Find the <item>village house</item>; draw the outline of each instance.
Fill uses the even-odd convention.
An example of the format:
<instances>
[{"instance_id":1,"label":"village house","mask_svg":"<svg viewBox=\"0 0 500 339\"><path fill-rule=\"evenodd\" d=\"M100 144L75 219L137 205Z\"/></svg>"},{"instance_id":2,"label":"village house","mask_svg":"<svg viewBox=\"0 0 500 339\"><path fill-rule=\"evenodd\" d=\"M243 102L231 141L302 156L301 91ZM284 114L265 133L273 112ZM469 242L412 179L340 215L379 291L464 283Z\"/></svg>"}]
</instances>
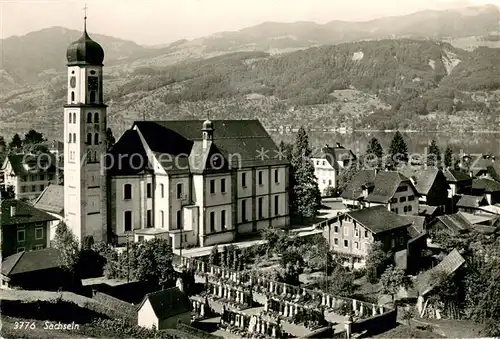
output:
<instances>
[{"instance_id":1,"label":"village house","mask_svg":"<svg viewBox=\"0 0 500 339\"><path fill-rule=\"evenodd\" d=\"M315 175L317 179L319 188L321 193L325 194L327 187L336 188L338 185L338 176L340 171L350 166L356 159L356 157L352 151L345 148L337 142L336 147L333 147L326 145L319 151L315 153L311 156L314 167Z\"/></svg>"},{"instance_id":2,"label":"village house","mask_svg":"<svg viewBox=\"0 0 500 339\"><path fill-rule=\"evenodd\" d=\"M111 150L108 157L114 163L108 167L108 176L110 185L108 213L109 223L118 243L125 243L127 234L135 235L136 241L160 236L170 239L174 248L198 245L202 246L232 242L237 235L255 233L268 227L287 227L289 223L288 198L288 161L277 157L259 157L257 151L263 149L273 153L278 148L258 120L229 120L207 121L190 120L186 121L137 122L122 136ZM140 166L132 166L127 162L118 163L117 159L133 159L133 153L137 160L145 159Z\"/></svg>"},{"instance_id":3,"label":"village house","mask_svg":"<svg viewBox=\"0 0 500 339\"><path fill-rule=\"evenodd\" d=\"M24 251L39 250L50 246L50 223L57 219L57 218L26 203L19 200L11 199L7 199L0 202L1 212L0 218L1 232L1 245L2 257L6 257L12 254Z\"/></svg>"},{"instance_id":4,"label":"village house","mask_svg":"<svg viewBox=\"0 0 500 339\"><path fill-rule=\"evenodd\" d=\"M346 207L354 209L382 205L386 207L389 211L404 215L418 215L419 195L411 180L400 173L395 171L360 170L352 179L348 184L341 196Z\"/></svg>"},{"instance_id":5,"label":"village house","mask_svg":"<svg viewBox=\"0 0 500 339\"><path fill-rule=\"evenodd\" d=\"M442 212L444 212L448 199L448 190L450 189L445 176L440 169L433 167L428 167L416 168L412 166L409 166L399 170L402 174L409 178L415 187L419 195L419 199L420 205L434 206L435 207Z\"/></svg>"},{"instance_id":6,"label":"village house","mask_svg":"<svg viewBox=\"0 0 500 339\"><path fill-rule=\"evenodd\" d=\"M158 330L170 329L175 328L179 322L186 325L190 325L191 321L191 302L188 296L177 287L173 287L167 289L147 294L137 309L138 319L138 326L144 327L149 329L154 328Z\"/></svg>"},{"instance_id":7,"label":"village house","mask_svg":"<svg viewBox=\"0 0 500 339\"><path fill-rule=\"evenodd\" d=\"M39 196L38 198L33 201L33 206L38 209L47 213L56 218L55 220L49 223L50 231L49 230L50 240L54 240L53 239L57 225L64 220L64 185L48 185L45 189Z\"/></svg>"},{"instance_id":8,"label":"village house","mask_svg":"<svg viewBox=\"0 0 500 339\"><path fill-rule=\"evenodd\" d=\"M40 193L50 184L57 184L57 168L54 156L51 154L36 155L32 154L16 153L18 154L9 154L5 159L2 166L4 177L4 185L13 187L14 193L16 199L31 200L37 198Z\"/></svg>"},{"instance_id":9,"label":"village house","mask_svg":"<svg viewBox=\"0 0 500 339\"><path fill-rule=\"evenodd\" d=\"M2 288L9 289L14 287L29 290L50 290L55 291L60 289L67 290L72 288L74 283L71 273L60 267L60 251L53 248L47 248L37 251L24 251L8 256L2 263L0 278Z\"/></svg>"},{"instance_id":10,"label":"village house","mask_svg":"<svg viewBox=\"0 0 500 339\"><path fill-rule=\"evenodd\" d=\"M323 228L323 235L327 240L331 249L337 252L348 256L354 258L354 262L363 265L367 256L370 245L377 241L382 243L385 251L390 251L395 252L406 249L408 242L411 238L408 228L414 225L414 220L387 210L386 206L375 206L372 207L354 210L339 215L329 220L326 227Z\"/></svg>"},{"instance_id":11,"label":"village house","mask_svg":"<svg viewBox=\"0 0 500 339\"><path fill-rule=\"evenodd\" d=\"M445 168L442 173L445 175L447 182L450 188L449 192L448 197L451 198L458 195L465 194L470 194L472 185L473 178L468 175L460 170Z\"/></svg>"},{"instance_id":12,"label":"village house","mask_svg":"<svg viewBox=\"0 0 500 339\"><path fill-rule=\"evenodd\" d=\"M482 207L483 208L489 204L484 196L464 195L460 195L455 205L455 211L465 212L470 213L474 213L482 211Z\"/></svg>"},{"instance_id":13,"label":"village house","mask_svg":"<svg viewBox=\"0 0 500 339\"><path fill-rule=\"evenodd\" d=\"M465 233L469 232L473 229L472 225L466 217L460 212L457 213L446 215L439 216L428 224L426 230L430 238L434 238L438 234L443 233L449 236L456 236Z\"/></svg>"},{"instance_id":14,"label":"village house","mask_svg":"<svg viewBox=\"0 0 500 339\"><path fill-rule=\"evenodd\" d=\"M500 202L500 183L494 180L487 178L480 178L478 179L474 179L472 185L471 194L477 196L484 196L489 206L490 205L494 205Z\"/></svg>"}]
</instances>

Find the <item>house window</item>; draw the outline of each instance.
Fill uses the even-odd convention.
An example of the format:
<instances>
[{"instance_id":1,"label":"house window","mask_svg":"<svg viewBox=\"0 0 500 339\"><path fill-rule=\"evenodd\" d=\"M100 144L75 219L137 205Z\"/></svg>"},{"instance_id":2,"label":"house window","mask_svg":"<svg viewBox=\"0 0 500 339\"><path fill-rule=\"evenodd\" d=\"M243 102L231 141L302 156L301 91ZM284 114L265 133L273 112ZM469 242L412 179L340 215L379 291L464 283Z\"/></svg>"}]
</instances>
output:
<instances>
[{"instance_id":1,"label":"house window","mask_svg":"<svg viewBox=\"0 0 500 339\"><path fill-rule=\"evenodd\" d=\"M132 198L132 185L130 184L125 184L124 187L124 199L127 200Z\"/></svg>"},{"instance_id":2,"label":"house window","mask_svg":"<svg viewBox=\"0 0 500 339\"><path fill-rule=\"evenodd\" d=\"M44 174L40 174L40 180L43 181L45 180L45 175Z\"/></svg>"},{"instance_id":3,"label":"house window","mask_svg":"<svg viewBox=\"0 0 500 339\"><path fill-rule=\"evenodd\" d=\"M242 173L241 179L242 183L242 187L246 187L246 173Z\"/></svg>"},{"instance_id":4,"label":"house window","mask_svg":"<svg viewBox=\"0 0 500 339\"><path fill-rule=\"evenodd\" d=\"M21 181L25 181L24 182L28 180L28 177L26 176L22 176L21 179Z\"/></svg>"},{"instance_id":5,"label":"house window","mask_svg":"<svg viewBox=\"0 0 500 339\"><path fill-rule=\"evenodd\" d=\"M43 229L42 227L38 227L36 228L35 229L35 239L38 240L43 239Z\"/></svg>"},{"instance_id":6,"label":"house window","mask_svg":"<svg viewBox=\"0 0 500 339\"><path fill-rule=\"evenodd\" d=\"M226 193L226 179L221 179L221 193Z\"/></svg>"},{"instance_id":7,"label":"house window","mask_svg":"<svg viewBox=\"0 0 500 339\"><path fill-rule=\"evenodd\" d=\"M68 143L72 143L72 135L70 132L68 135Z\"/></svg>"},{"instance_id":8,"label":"house window","mask_svg":"<svg viewBox=\"0 0 500 339\"><path fill-rule=\"evenodd\" d=\"M73 123L72 122L72 113L69 113L69 124Z\"/></svg>"},{"instance_id":9,"label":"house window","mask_svg":"<svg viewBox=\"0 0 500 339\"><path fill-rule=\"evenodd\" d=\"M148 210L147 211L147 216L146 227L152 227L152 210L150 209Z\"/></svg>"},{"instance_id":10,"label":"house window","mask_svg":"<svg viewBox=\"0 0 500 339\"><path fill-rule=\"evenodd\" d=\"M178 209L176 217L177 221L177 229L181 229L182 227L182 212L183 211L179 210Z\"/></svg>"},{"instance_id":11,"label":"house window","mask_svg":"<svg viewBox=\"0 0 500 339\"><path fill-rule=\"evenodd\" d=\"M176 186L176 195L177 199L182 199L183 190L182 183L178 183Z\"/></svg>"},{"instance_id":12,"label":"house window","mask_svg":"<svg viewBox=\"0 0 500 339\"><path fill-rule=\"evenodd\" d=\"M210 231L213 232L215 231L215 212L210 212Z\"/></svg>"},{"instance_id":13,"label":"house window","mask_svg":"<svg viewBox=\"0 0 500 339\"><path fill-rule=\"evenodd\" d=\"M274 181L275 183L279 183L279 173L278 169L275 169L274 172Z\"/></svg>"},{"instance_id":14,"label":"house window","mask_svg":"<svg viewBox=\"0 0 500 339\"><path fill-rule=\"evenodd\" d=\"M44 245L40 244L36 245L34 247L35 250L40 250L44 248Z\"/></svg>"},{"instance_id":15,"label":"house window","mask_svg":"<svg viewBox=\"0 0 500 339\"><path fill-rule=\"evenodd\" d=\"M87 145L91 145L92 143L92 134L90 133L87 134L87 139L86 141Z\"/></svg>"},{"instance_id":16,"label":"house window","mask_svg":"<svg viewBox=\"0 0 500 339\"><path fill-rule=\"evenodd\" d=\"M76 137L76 133L73 133L73 142L76 143L77 141Z\"/></svg>"},{"instance_id":17,"label":"house window","mask_svg":"<svg viewBox=\"0 0 500 339\"><path fill-rule=\"evenodd\" d=\"M43 191L45 187L43 186L45 185L40 185L40 191Z\"/></svg>"},{"instance_id":18,"label":"house window","mask_svg":"<svg viewBox=\"0 0 500 339\"><path fill-rule=\"evenodd\" d=\"M334 245L337 246L338 246L338 238L334 238Z\"/></svg>"},{"instance_id":19,"label":"house window","mask_svg":"<svg viewBox=\"0 0 500 339\"><path fill-rule=\"evenodd\" d=\"M152 185L151 183L147 183L146 188L147 199L148 198L152 198Z\"/></svg>"},{"instance_id":20,"label":"house window","mask_svg":"<svg viewBox=\"0 0 500 339\"><path fill-rule=\"evenodd\" d=\"M367 238L368 238L368 231L365 231L364 237Z\"/></svg>"},{"instance_id":21,"label":"house window","mask_svg":"<svg viewBox=\"0 0 500 339\"><path fill-rule=\"evenodd\" d=\"M258 183L259 185L263 185L263 173L264 172L260 171L258 173Z\"/></svg>"},{"instance_id":22,"label":"house window","mask_svg":"<svg viewBox=\"0 0 500 339\"><path fill-rule=\"evenodd\" d=\"M359 231L357 228L355 231L355 237L359 237Z\"/></svg>"},{"instance_id":23,"label":"house window","mask_svg":"<svg viewBox=\"0 0 500 339\"><path fill-rule=\"evenodd\" d=\"M404 243L404 238L402 235L399 240L400 245L403 245Z\"/></svg>"},{"instance_id":24,"label":"house window","mask_svg":"<svg viewBox=\"0 0 500 339\"><path fill-rule=\"evenodd\" d=\"M130 211L125 211L124 214L124 230L125 232L133 230L132 229L132 212Z\"/></svg>"},{"instance_id":25,"label":"house window","mask_svg":"<svg viewBox=\"0 0 500 339\"><path fill-rule=\"evenodd\" d=\"M215 180L211 179L213 180L210 180L210 194L215 194Z\"/></svg>"},{"instance_id":26,"label":"house window","mask_svg":"<svg viewBox=\"0 0 500 339\"><path fill-rule=\"evenodd\" d=\"M262 219L263 217L263 199L262 197L258 199L258 213L259 219Z\"/></svg>"},{"instance_id":27,"label":"house window","mask_svg":"<svg viewBox=\"0 0 500 339\"><path fill-rule=\"evenodd\" d=\"M394 211L397 215L398 213L398 208L395 208Z\"/></svg>"},{"instance_id":28,"label":"house window","mask_svg":"<svg viewBox=\"0 0 500 339\"><path fill-rule=\"evenodd\" d=\"M393 237L391 240L391 248L394 248L396 244L395 240Z\"/></svg>"},{"instance_id":29,"label":"house window","mask_svg":"<svg viewBox=\"0 0 500 339\"><path fill-rule=\"evenodd\" d=\"M94 143L95 145L99 145L99 135L100 134L96 133L94 135Z\"/></svg>"},{"instance_id":30,"label":"house window","mask_svg":"<svg viewBox=\"0 0 500 339\"><path fill-rule=\"evenodd\" d=\"M274 203L275 215L279 215L279 196L275 196L274 199Z\"/></svg>"},{"instance_id":31,"label":"house window","mask_svg":"<svg viewBox=\"0 0 500 339\"><path fill-rule=\"evenodd\" d=\"M53 180L54 177L53 174L49 174L48 176L48 180Z\"/></svg>"},{"instance_id":32,"label":"house window","mask_svg":"<svg viewBox=\"0 0 500 339\"><path fill-rule=\"evenodd\" d=\"M163 229L164 226L164 211L162 210L160 210L160 224Z\"/></svg>"},{"instance_id":33,"label":"house window","mask_svg":"<svg viewBox=\"0 0 500 339\"><path fill-rule=\"evenodd\" d=\"M406 197L400 197L399 202L401 202L401 203L406 201Z\"/></svg>"},{"instance_id":34,"label":"house window","mask_svg":"<svg viewBox=\"0 0 500 339\"><path fill-rule=\"evenodd\" d=\"M406 192L408 190L408 186L404 185L406 186L401 186L397 188L397 192Z\"/></svg>"},{"instance_id":35,"label":"house window","mask_svg":"<svg viewBox=\"0 0 500 339\"><path fill-rule=\"evenodd\" d=\"M73 113L73 123L76 123L76 113Z\"/></svg>"},{"instance_id":36,"label":"house window","mask_svg":"<svg viewBox=\"0 0 500 339\"><path fill-rule=\"evenodd\" d=\"M26 191L26 187L25 186L21 186L20 190L21 188L21 193L25 193Z\"/></svg>"},{"instance_id":37,"label":"house window","mask_svg":"<svg viewBox=\"0 0 500 339\"><path fill-rule=\"evenodd\" d=\"M140 242L144 241L144 236L138 236L138 241Z\"/></svg>"},{"instance_id":38,"label":"house window","mask_svg":"<svg viewBox=\"0 0 500 339\"><path fill-rule=\"evenodd\" d=\"M87 121L85 122L89 123L92 123L92 113L88 112L90 113L87 113Z\"/></svg>"},{"instance_id":39,"label":"house window","mask_svg":"<svg viewBox=\"0 0 500 339\"><path fill-rule=\"evenodd\" d=\"M323 167L324 166L326 165L326 161L323 160L322 163Z\"/></svg>"},{"instance_id":40,"label":"house window","mask_svg":"<svg viewBox=\"0 0 500 339\"><path fill-rule=\"evenodd\" d=\"M160 184L160 194L161 198L164 198L164 184Z\"/></svg>"},{"instance_id":41,"label":"house window","mask_svg":"<svg viewBox=\"0 0 500 339\"><path fill-rule=\"evenodd\" d=\"M359 249L359 243L358 242L354 242L355 248L358 249Z\"/></svg>"},{"instance_id":42,"label":"house window","mask_svg":"<svg viewBox=\"0 0 500 339\"><path fill-rule=\"evenodd\" d=\"M75 94L73 90L71 93L71 101L74 102L75 100Z\"/></svg>"},{"instance_id":43,"label":"house window","mask_svg":"<svg viewBox=\"0 0 500 339\"><path fill-rule=\"evenodd\" d=\"M241 208L242 222L243 222L247 221L246 216L246 200L242 200L241 203Z\"/></svg>"},{"instance_id":44,"label":"house window","mask_svg":"<svg viewBox=\"0 0 500 339\"><path fill-rule=\"evenodd\" d=\"M99 115L96 111L96 113L94 113L94 123L99 123Z\"/></svg>"},{"instance_id":45,"label":"house window","mask_svg":"<svg viewBox=\"0 0 500 339\"><path fill-rule=\"evenodd\" d=\"M224 230L227 227L226 222L226 212L227 211L223 210L221 212L221 226Z\"/></svg>"},{"instance_id":46,"label":"house window","mask_svg":"<svg viewBox=\"0 0 500 339\"><path fill-rule=\"evenodd\" d=\"M408 207L408 212L411 212L412 211L412 207L410 204Z\"/></svg>"},{"instance_id":47,"label":"house window","mask_svg":"<svg viewBox=\"0 0 500 339\"><path fill-rule=\"evenodd\" d=\"M409 210L407 210L407 206L404 206L404 211L405 213Z\"/></svg>"},{"instance_id":48,"label":"house window","mask_svg":"<svg viewBox=\"0 0 500 339\"><path fill-rule=\"evenodd\" d=\"M413 201L415 198L413 195L408 197L408 201Z\"/></svg>"},{"instance_id":49,"label":"house window","mask_svg":"<svg viewBox=\"0 0 500 339\"><path fill-rule=\"evenodd\" d=\"M19 252L17 253L25 251L25 248L24 247L21 247L17 248L17 252Z\"/></svg>"},{"instance_id":50,"label":"house window","mask_svg":"<svg viewBox=\"0 0 500 339\"><path fill-rule=\"evenodd\" d=\"M348 247L349 245L348 244L348 240L344 240L344 247Z\"/></svg>"},{"instance_id":51,"label":"house window","mask_svg":"<svg viewBox=\"0 0 500 339\"><path fill-rule=\"evenodd\" d=\"M338 233L339 232L338 227L339 226L334 226L334 233Z\"/></svg>"},{"instance_id":52,"label":"house window","mask_svg":"<svg viewBox=\"0 0 500 339\"><path fill-rule=\"evenodd\" d=\"M332 180L328 180L328 185L331 186L332 184Z\"/></svg>"},{"instance_id":53,"label":"house window","mask_svg":"<svg viewBox=\"0 0 500 339\"><path fill-rule=\"evenodd\" d=\"M17 230L17 241L20 242L24 242L25 240L25 230L23 229L21 230Z\"/></svg>"},{"instance_id":54,"label":"house window","mask_svg":"<svg viewBox=\"0 0 500 339\"><path fill-rule=\"evenodd\" d=\"M344 236L348 236L349 235L349 231L347 227L344 227L343 230L343 234Z\"/></svg>"},{"instance_id":55,"label":"house window","mask_svg":"<svg viewBox=\"0 0 500 339\"><path fill-rule=\"evenodd\" d=\"M397 201L397 198L392 198L390 201L390 203L397 203L398 199Z\"/></svg>"},{"instance_id":56,"label":"house window","mask_svg":"<svg viewBox=\"0 0 500 339\"><path fill-rule=\"evenodd\" d=\"M31 186L31 191L34 192L36 192L36 186L34 185Z\"/></svg>"}]
</instances>

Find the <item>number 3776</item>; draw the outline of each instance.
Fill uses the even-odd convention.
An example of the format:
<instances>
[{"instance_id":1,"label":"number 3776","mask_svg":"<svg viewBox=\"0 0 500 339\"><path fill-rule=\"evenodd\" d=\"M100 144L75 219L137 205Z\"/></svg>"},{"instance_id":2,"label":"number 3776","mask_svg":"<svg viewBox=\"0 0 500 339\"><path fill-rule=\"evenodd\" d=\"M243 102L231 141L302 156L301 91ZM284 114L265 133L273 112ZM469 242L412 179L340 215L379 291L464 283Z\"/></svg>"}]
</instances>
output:
<instances>
[{"instance_id":1,"label":"number 3776","mask_svg":"<svg viewBox=\"0 0 500 339\"><path fill-rule=\"evenodd\" d=\"M14 329L35 329L36 327L36 323L34 322L18 322L16 321L14 325Z\"/></svg>"}]
</instances>

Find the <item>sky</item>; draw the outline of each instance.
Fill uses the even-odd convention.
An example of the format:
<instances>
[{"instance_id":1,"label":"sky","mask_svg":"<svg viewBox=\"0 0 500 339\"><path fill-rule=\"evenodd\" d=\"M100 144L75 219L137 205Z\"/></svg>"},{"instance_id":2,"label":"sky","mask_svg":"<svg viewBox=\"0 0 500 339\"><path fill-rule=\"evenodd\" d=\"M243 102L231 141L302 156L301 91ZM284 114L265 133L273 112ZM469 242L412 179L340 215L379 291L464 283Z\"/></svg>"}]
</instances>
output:
<instances>
[{"instance_id":1,"label":"sky","mask_svg":"<svg viewBox=\"0 0 500 339\"><path fill-rule=\"evenodd\" d=\"M89 33L102 34L133 41L142 45L161 45L181 39L191 39L223 31L233 31L268 21L282 22L309 21L324 23L332 20L363 21L385 16L401 15L427 9L443 9L491 3L500 6L500 0L89 0L85 1L79 0L0 0L0 39L15 35L23 35L33 31L54 26L59 26L81 30L83 25L84 5L87 4L87 28Z\"/></svg>"}]
</instances>

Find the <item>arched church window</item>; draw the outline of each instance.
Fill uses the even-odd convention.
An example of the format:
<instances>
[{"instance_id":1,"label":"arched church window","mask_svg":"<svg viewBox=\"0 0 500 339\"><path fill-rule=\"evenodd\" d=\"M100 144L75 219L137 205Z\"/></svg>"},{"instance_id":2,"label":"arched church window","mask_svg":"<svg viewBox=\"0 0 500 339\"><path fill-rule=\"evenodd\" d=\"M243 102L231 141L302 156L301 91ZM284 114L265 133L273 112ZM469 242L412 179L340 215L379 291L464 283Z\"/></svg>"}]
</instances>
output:
<instances>
[{"instance_id":1,"label":"arched church window","mask_svg":"<svg viewBox=\"0 0 500 339\"><path fill-rule=\"evenodd\" d=\"M94 91L90 91L89 99L90 103L95 103L96 97L96 92Z\"/></svg>"},{"instance_id":2,"label":"arched church window","mask_svg":"<svg viewBox=\"0 0 500 339\"><path fill-rule=\"evenodd\" d=\"M72 121L72 113L69 113L69 122L71 125Z\"/></svg>"},{"instance_id":3,"label":"arched church window","mask_svg":"<svg viewBox=\"0 0 500 339\"><path fill-rule=\"evenodd\" d=\"M97 145L99 144L99 134L97 133L95 133L94 138L94 144Z\"/></svg>"},{"instance_id":4,"label":"arched church window","mask_svg":"<svg viewBox=\"0 0 500 339\"><path fill-rule=\"evenodd\" d=\"M74 102L75 100L75 94L73 90L71 93L71 102Z\"/></svg>"},{"instance_id":5,"label":"arched church window","mask_svg":"<svg viewBox=\"0 0 500 339\"><path fill-rule=\"evenodd\" d=\"M93 156L94 162L98 162L97 155L97 151L93 151Z\"/></svg>"},{"instance_id":6,"label":"arched church window","mask_svg":"<svg viewBox=\"0 0 500 339\"><path fill-rule=\"evenodd\" d=\"M99 113L95 112L97 113L94 113L94 123L99 123Z\"/></svg>"},{"instance_id":7,"label":"arched church window","mask_svg":"<svg viewBox=\"0 0 500 339\"><path fill-rule=\"evenodd\" d=\"M73 123L76 123L76 113L73 113Z\"/></svg>"},{"instance_id":8,"label":"arched church window","mask_svg":"<svg viewBox=\"0 0 500 339\"><path fill-rule=\"evenodd\" d=\"M76 133L73 133L73 142L76 143Z\"/></svg>"},{"instance_id":9,"label":"arched church window","mask_svg":"<svg viewBox=\"0 0 500 339\"><path fill-rule=\"evenodd\" d=\"M91 145L92 143L92 135L93 134L89 133L87 135L87 145Z\"/></svg>"},{"instance_id":10,"label":"arched church window","mask_svg":"<svg viewBox=\"0 0 500 339\"><path fill-rule=\"evenodd\" d=\"M92 113L89 112L87 115L87 123L92 123Z\"/></svg>"},{"instance_id":11,"label":"arched church window","mask_svg":"<svg viewBox=\"0 0 500 339\"><path fill-rule=\"evenodd\" d=\"M69 132L68 143L71 143L72 141L72 134L70 133Z\"/></svg>"}]
</instances>

